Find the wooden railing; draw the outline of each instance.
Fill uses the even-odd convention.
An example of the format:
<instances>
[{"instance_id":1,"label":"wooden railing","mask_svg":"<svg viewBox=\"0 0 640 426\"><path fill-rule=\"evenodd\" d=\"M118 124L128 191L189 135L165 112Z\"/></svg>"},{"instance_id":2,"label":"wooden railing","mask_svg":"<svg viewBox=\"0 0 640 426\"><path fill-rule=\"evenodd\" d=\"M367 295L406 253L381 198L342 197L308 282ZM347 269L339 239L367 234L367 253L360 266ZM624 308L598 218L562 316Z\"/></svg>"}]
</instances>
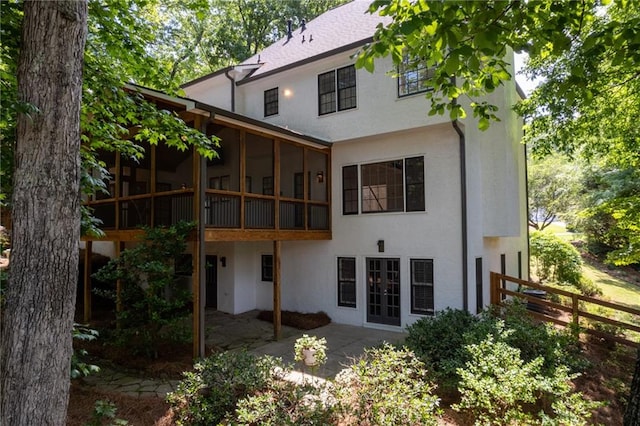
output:
<instances>
[{"instance_id":1,"label":"wooden railing","mask_svg":"<svg viewBox=\"0 0 640 426\"><path fill-rule=\"evenodd\" d=\"M498 305L508 297L519 298L527 301L528 313L535 318L567 327L571 326L583 333L592 335L636 348L640 346L638 342L623 336L584 326L579 319L583 318L594 324L607 324L632 333L640 333L640 326L589 312L584 307L588 304L621 312L625 312L634 316L640 325L640 310L623 305L606 301L556 288L542 285L502 274L491 272L490 277L490 300L492 305ZM544 291L547 298L542 298L537 295L524 293L525 289L532 289ZM564 312L568 314L571 320L567 320L551 315L552 310L556 312ZM549 300L549 295L557 295L560 303ZM513 289L515 283L518 289Z\"/></svg>"}]
</instances>

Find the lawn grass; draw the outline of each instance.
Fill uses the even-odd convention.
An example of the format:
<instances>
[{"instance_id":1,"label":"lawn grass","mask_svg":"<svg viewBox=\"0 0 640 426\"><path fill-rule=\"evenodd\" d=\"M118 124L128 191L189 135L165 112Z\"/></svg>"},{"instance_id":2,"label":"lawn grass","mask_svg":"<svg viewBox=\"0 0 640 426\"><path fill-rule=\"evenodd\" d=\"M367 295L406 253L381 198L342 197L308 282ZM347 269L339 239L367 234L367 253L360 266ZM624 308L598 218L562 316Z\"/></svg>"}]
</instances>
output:
<instances>
[{"instance_id":1,"label":"lawn grass","mask_svg":"<svg viewBox=\"0 0 640 426\"><path fill-rule=\"evenodd\" d=\"M583 274L590 279L603 291L605 298L613 302L625 305L640 310L640 287L626 281L619 279L608 274L604 271L597 269L589 264L583 264Z\"/></svg>"}]
</instances>

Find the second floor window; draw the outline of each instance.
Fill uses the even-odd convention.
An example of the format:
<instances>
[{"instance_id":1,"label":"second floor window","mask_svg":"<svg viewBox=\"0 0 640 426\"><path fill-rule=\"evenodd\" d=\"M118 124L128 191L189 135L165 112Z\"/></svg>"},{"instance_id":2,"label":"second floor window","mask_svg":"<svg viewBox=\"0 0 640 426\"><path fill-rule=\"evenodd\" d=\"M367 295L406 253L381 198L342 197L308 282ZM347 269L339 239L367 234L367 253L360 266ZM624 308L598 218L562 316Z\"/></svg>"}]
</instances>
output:
<instances>
[{"instance_id":1,"label":"second floor window","mask_svg":"<svg viewBox=\"0 0 640 426\"><path fill-rule=\"evenodd\" d=\"M357 104L356 87L356 74L354 65L345 67L334 70L318 75L318 97L319 115L323 115L339 111L356 108Z\"/></svg>"},{"instance_id":2,"label":"second floor window","mask_svg":"<svg viewBox=\"0 0 640 426\"><path fill-rule=\"evenodd\" d=\"M264 91L264 115L265 117L278 114L278 87Z\"/></svg>"},{"instance_id":3,"label":"second floor window","mask_svg":"<svg viewBox=\"0 0 640 426\"><path fill-rule=\"evenodd\" d=\"M401 97L432 90L432 87L426 85L426 81L433 76L434 68L428 68L423 64L416 65L410 64L408 59L406 56L402 63L398 68L398 96Z\"/></svg>"},{"instance_id":4,"label":"second floor window","mask_svg":"<svg viewBox=\"0 0 640 426\"><path fill-rule=\"evenodd\" d=\"M360 201L360 213L425 211L425 187L424 156L419 156L402 159L359 165L360 174L358 183L358 165L343 166L343 214L359 214L358 201Z\"/></svg>"}]
</instances>

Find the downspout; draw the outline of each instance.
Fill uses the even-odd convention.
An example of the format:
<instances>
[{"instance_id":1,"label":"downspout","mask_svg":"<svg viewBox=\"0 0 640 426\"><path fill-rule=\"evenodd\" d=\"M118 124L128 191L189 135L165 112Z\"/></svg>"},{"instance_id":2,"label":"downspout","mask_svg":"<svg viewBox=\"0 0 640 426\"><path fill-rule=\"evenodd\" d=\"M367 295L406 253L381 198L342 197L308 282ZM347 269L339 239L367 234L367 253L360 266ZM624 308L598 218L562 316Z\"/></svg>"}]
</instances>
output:
<instances>
[{"instance_id":1,"label":"downspout","mask_svg":"<svg viewBox=\"0 0 640 426\"><path fill-rule=\"evenodd\" d=\"M224 74L231 82L231 112L235 112L235 79L229 75L229 71L233 70L233 67L230 67L230 68L226 70Z\"/></svg>"},{"instance_id":2,"label":"downspout","mask_svg":"<svg viewBox=\"0 0 640 426\"><path fill-rule=\"evenodd\" d=\"M526 216L525 220L526 226L527 248L527 280L531 281L531 275L530 242L530 227L528 222L529 218L530 210L529 200L528 173L528 155L527 148L526 144L523 144L524 158L525 180L526 211Z\"/></svg>"},{"instance_id":3,"label":"downspout","mask_svg":"<svg viewBox=\"0 0 640 426\"><path fill-rule=\"evenodd\" d=\"M463 309L468 312L468 251L467 220L467 195L466 172L466 141L464 133L460 128L457 120L452 120L452 125L459 137L460 178L461 210L461 221L462 243L462 265Z\"/></svg>"}]
</instances>

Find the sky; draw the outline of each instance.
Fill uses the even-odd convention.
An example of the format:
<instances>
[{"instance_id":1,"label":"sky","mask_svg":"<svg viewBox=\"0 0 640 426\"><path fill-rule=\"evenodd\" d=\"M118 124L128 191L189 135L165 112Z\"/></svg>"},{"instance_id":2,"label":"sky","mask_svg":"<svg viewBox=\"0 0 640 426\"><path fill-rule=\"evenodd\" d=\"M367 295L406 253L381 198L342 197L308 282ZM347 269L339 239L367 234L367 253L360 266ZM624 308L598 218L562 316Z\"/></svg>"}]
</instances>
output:
<instances>
[{"instance_id":1,"label":"sky","mask_svg":"<svg viewBox=\"0 0 640 426\"><path fill-rule=\"evenodd\" d=\"M519 73L523 66L526 60L527 56L526 54L520 54L516 53L515 56L514 66L516 70L516 80L525 93L525 94L529 95L539 82L539 78L534 81L529 80L523 75Z\"/></svg>"}]
</instances>

